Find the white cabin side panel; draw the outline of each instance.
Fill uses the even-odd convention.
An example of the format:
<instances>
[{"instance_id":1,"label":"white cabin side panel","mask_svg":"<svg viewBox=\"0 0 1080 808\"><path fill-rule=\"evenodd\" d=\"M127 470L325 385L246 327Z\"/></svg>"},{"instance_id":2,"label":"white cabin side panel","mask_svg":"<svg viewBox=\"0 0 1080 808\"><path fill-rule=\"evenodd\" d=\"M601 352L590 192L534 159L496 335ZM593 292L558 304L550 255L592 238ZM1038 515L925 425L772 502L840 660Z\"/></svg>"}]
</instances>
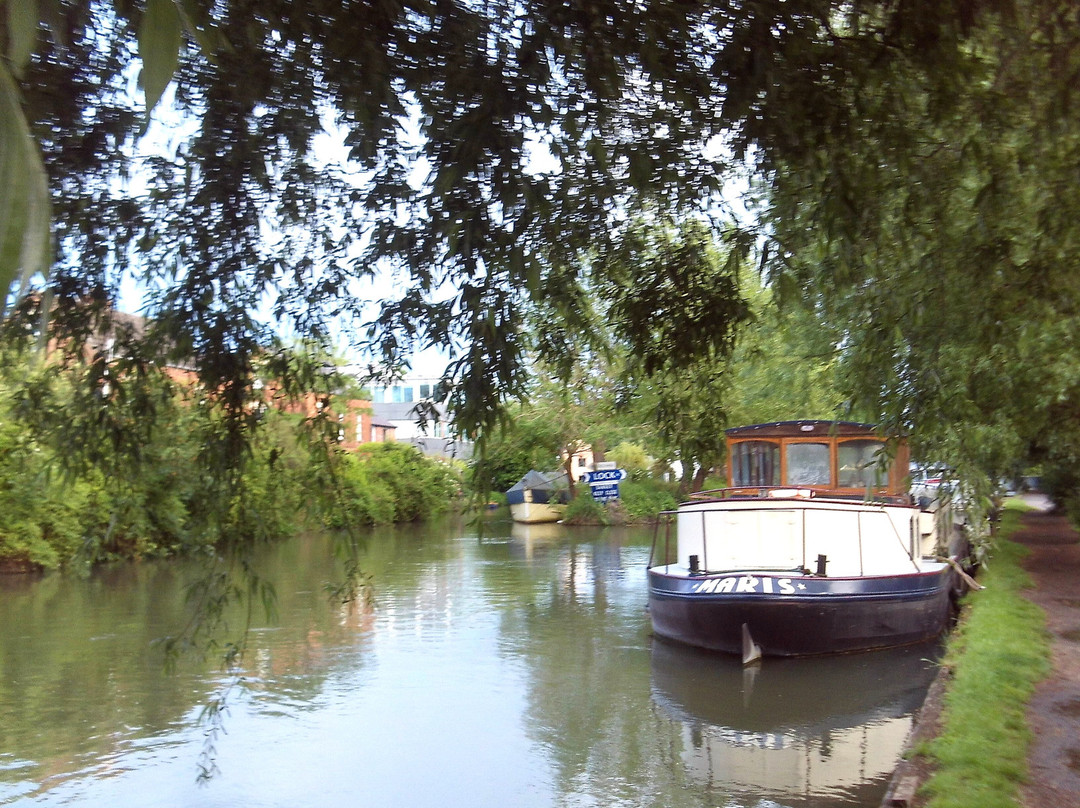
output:
<instances>
[{"instance_id":1,"label":"white cabin side panel","mask_svg":"<svg viewBox=\"0 0 1080 808\"><path fill-rule=\"evenodd\" d=\"M911 559L909 553L911 542L911 513L902 510L894 513L887 509L869 509L837 511L807 509L807 567L816 571L816 560L819 553L827 558L826 575L837 577L896 574L918 571Z\"/></svg>"},{"instance_id":2,"label":"white cabin side panel","mask_svg":"<svg viewBox=\"0 0 1080 808\"><path fill-rule=\"evenodd\" d=\"M859 512L843 510L823 510L807 509L805 514L806 534L806 568L816 572L818 555L824 555L826 560L825 574L831 577L858 576L862 574L862 563L859 528Z\"/></svg>"},{"instance_id":3,"label":"white cabin side panel","mask_svg":"<svg viewBox=\"0 0 1080 808\"><path fill-rule=\"evenodd\" d=\"M690 555L697 555L700 568L716 571L766 568L770 569L791 570L801 566L802 554L802 522L800 512L790 509L776 509L758 510L735 508L700 510L680 513L678 523L679 550L677 563L688 566ZM708 538L707 545L703 539L703 529Z\"/></svg>"},{"instance_id":4,"label":"white cabin side panel","mask_svg":"<svg viewBox=\"0 0 1080 808\"><path fill-rule=\"evenodd\" d=\"M696 555L700 561L704 554L703 511L690 511L680 510L677 519L677 557L675 563L688 568L690 556Z\"/></svg>"},{"instance_id":5,"label":"white cabin side panel","mask_svg":"<svg viewBox=\"0 0 1080 808\"><path fill-rule=\"evenodd\" d=\"M887 533L881 537L881 544L876 544L871 548L875 554L873 558L880 559L881 569L869 568L867 574L885 574L898 571L915 571L920 570L922 557L919 532L919 509L911 507L887 506L883 509L891 522L891 526Z\"/></svg>"},{"instance_id":6,"label":"white cabin side panel","mask_svg":"<svg viewBox=\"0 0 1080 808\"><path fill-rule=\"evenodd\" d=\"M724 503L720 506L681 511L678 518L678 565L689 566L690 556L697 555L699 569L713 571L752 569L793 570L803 568L816 573L818 555L826 556L826 575L834 577L900 574L918 571L921 566L919 539L919 518L917 509L895 506L867 506L811 502L794 504L789 501L765 502L756 500ZM912 561L912 548L917 558Z\"/></svg>"}]
</instances>

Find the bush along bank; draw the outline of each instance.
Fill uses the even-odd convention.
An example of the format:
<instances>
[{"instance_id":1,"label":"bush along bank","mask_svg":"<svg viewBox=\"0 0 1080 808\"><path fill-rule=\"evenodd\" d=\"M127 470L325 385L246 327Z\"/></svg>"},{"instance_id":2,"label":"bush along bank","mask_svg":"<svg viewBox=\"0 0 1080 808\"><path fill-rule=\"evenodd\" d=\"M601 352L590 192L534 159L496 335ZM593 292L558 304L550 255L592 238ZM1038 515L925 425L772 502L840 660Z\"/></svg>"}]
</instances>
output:
<instances>
[{"instance_id":1,"label":"bush along bank","mask_svg":"<svg viewBox=\"0 0 1080 808\"><path fill-rule=\"evenodd\" d=\"M413 446L397 443L362 444L356 451L342 454L340 472L341 494L338 502L328 512L325 520L328 526L338 528L354 525L368 525L422 520L445 512L461 498L461 474L453 465L440 459L428 458Z\"/></svg>"},{"instance_id":2,"label":"bush along bank","mask_svg":"<svg viewBox=\"0 0 1080 808\"><path fill-rule=\"evenodd\" d=\"M243 541L269 541L291 537L304 523L321 522L331 527L413 521L444 513L460 496L460 473L447 463L424 457L415 447L399 444L371 444L349 453L328 447L338 472L330 476L294 438L295 417L280 416L280 423L268 424L264 440L254 445L244 472L228 498L222 498L212 481L199 474L194 458L199 449L198 433L177 422L167 434L145 444L142 469L122 479L88 467L78 474L59 475L49 449L29 439L9 421L0 422L0 562L0 573L88 567L117 560L189 555L215 547L226 522Z\"/></svg>"},{"instance_id":3,"label":"bush along bank","mask_svg":"<svg viewBox=\"0 0 1080 808\"><path fill-rule=\"evenodd\" d=\"M576 496L569 504L562 521L567 524L597 525L646 524L656 521L662 511L673 509L677 506L677 485L649 478L638 480L627 480L620 484L620 499L613 502L604 504L594 501L587 485L578 483Z\"/></svg>"},{"instance_id":4,"label":"bush along bank","mask_svg":"<svg viewBox=\"0 0 1080 808\"><path fill-rule=\"evenodd\" d=\"M929 759L933 772L923 788L928 808L1016 808L1018 788L1027 775L1027 753L1030 735L1026 722L1026 706L1037 684L1049 671L1050 643L1042 610L1022 597L1022 590L1031 586L1031 580L1020 564L1028 550L1007 538L1018 529L1022 505L1010 502L1003 514L1001 528L992 557L981 571L980 582L985 588L967 595L960 622L950 639L944 663L952 672L945 697L940 735L915 750Z\"/></svg>"}]
</instances>

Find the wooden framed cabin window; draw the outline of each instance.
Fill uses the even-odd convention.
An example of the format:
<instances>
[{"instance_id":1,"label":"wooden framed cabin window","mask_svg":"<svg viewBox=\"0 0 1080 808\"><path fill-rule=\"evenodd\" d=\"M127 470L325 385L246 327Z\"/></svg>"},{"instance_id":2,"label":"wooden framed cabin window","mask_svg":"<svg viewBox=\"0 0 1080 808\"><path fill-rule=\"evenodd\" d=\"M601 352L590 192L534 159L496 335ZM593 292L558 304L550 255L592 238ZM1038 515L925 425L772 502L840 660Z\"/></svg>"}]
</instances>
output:
<instances>
[{"instance_id":1,"label":"wooden framed cabin window","mask_svg":"<svg viewBox=\"0 0 1080 808\"><path fill-rule=\"evenodd\" d=\"M733 444L731 452L732 472L732 483L735 487L772 486L780 485L780 448L778 444L768 441L749 440Z\"/></svg>"},{"instance_id":2,"label":"wooden framed cabin window","mask_svg":"<svg viewBox=\"0 0 1080 808\"><path fill-rule=\"evenodd\" d=\"M872 491L877 494L902 497L908 494L907 476L909 461L909 450L903 438L889 442L873 425L850 422L802 420L743 426L727 430L728 460L728 485L733 488L796 487L812 488L823 494L829 491L848 497Z\"/></svg>"},{"instance_id":3,"label":"wooden framed cabin window","mask_svg":"<svg viewBox=\"0 0 1080 808\"><path fill-rule=\"evenodd\" d=\"M832 484L830 448L828 443L810 442L788 443L785 448L786 460L786 474L785 485L829 486Z\"/></svg>"},{"instance_id":4,"label":"wooden framed cabin window","mask_svg":"<svg viewBox=\"0 0 1080 808\"><path fill-rule=\"evenodd\" d=\"M886 485L888 478L888 467L881 464L884 450L884 443L876 440L852 440L838 443L838 486L844 488L863 488L870 487L877 488Z\"/></svg>"}]
</instances>

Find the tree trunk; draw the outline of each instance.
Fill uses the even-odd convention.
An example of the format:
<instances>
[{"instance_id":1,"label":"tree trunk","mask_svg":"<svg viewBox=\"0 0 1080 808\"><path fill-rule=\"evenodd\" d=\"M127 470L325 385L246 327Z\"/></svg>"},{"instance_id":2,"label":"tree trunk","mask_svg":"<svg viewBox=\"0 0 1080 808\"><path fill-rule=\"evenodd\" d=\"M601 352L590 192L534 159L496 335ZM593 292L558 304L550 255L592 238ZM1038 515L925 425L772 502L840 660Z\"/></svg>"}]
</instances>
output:
<instances>
[{"instance_id":1,"label":"tree trunk","mask_svg":"<svg viewBox=\"0 0 1080 808\"><path fill-rule=\"evenodd\" d=\"M702 465L693 476L691 491L693 493L699 492L703 489L705 480L711 468Z\"/></svg>"},{"instance_id":2,"label":"tree trunk","mask_svg":"<svg viewBox=\"0 0 1080 808\"><path fill-rule=\"evenodd\" d=\"M594 464L604 462L606 453L606 446L603 440L598 440L592 444L591 448Z\"/></svg>"},{"instance_id":3,"label":"tree trunk","mask_svg":"<svg viewBox=\"0 0 1080 808\"><path fill-rule=\"evenodd\" d=\"M692 469L693 467L689 465L684 465L678 488L678 495L680 499L685 498L692 490L694 475Z\"/></svg>"}]
</instances>

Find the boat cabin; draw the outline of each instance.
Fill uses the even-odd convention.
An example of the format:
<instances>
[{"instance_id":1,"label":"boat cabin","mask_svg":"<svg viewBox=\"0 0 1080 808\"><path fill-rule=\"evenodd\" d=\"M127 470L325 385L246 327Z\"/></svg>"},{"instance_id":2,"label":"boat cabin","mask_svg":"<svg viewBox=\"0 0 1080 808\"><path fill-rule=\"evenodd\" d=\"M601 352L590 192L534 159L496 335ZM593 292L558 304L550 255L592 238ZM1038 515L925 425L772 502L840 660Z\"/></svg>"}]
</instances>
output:
<instances>
[{"instance_id":1,"label":"boat cabin","mask_svg":"<svg viewBox=\"0 0 1080 808\"><path fill-rule=\"evenodd\" d=\"M697 573L766 569L812 571L831 576L862 576L919 570L924 559L935 555L939 536L946 535L938 527L936 515L915 507L907 490L908 450L904 441L889 442L873 425L849 422L802 420L739 427L727 430L729 488L695 494L678 508L677 564ZM671 558L666 534L662 559Z\"/></svg>"},{"instance_id":2,"label":"boat cabin","mask_svg":"<svg viewBox=\"0 0 1080 808\"><path fill-rule=\"evenodd\" d=\"M869 493L876 496L906 496L909 459L908 447L902 440L889 444L873 425L838 421L800 420L745 426L727 430L728 459L727 464L728 486L733 489L755 489L787 487L833 494L864 497Z\"/></svg>"}]
</instances>

